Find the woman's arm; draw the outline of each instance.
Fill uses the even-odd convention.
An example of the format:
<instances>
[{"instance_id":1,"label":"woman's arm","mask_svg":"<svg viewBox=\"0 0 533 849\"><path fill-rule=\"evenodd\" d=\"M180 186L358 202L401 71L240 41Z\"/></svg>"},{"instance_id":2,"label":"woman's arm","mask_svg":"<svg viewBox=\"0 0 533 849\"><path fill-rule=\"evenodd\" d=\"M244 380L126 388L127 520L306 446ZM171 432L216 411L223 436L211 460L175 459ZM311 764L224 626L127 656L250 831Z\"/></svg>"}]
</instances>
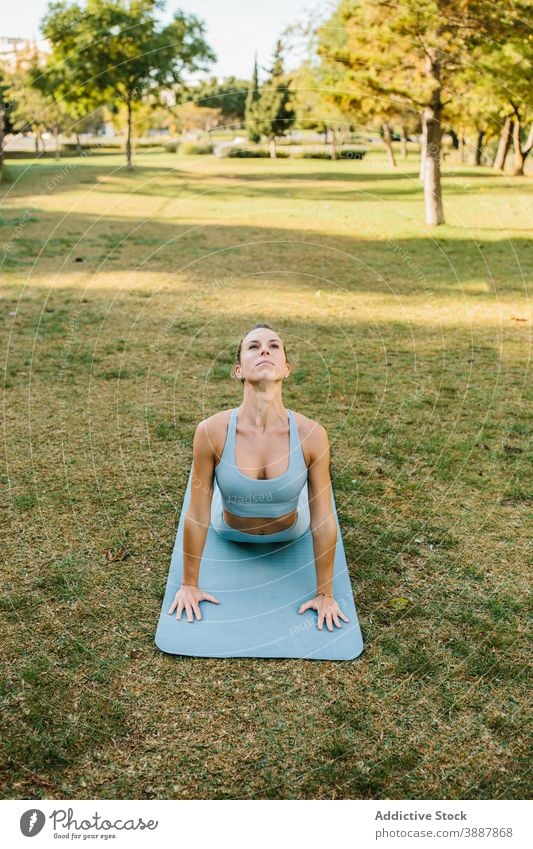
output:
<instances>
[{"instance_id":1,"label":"woman's arm","mask_svg":"<svg viewBox=\"0 0 533 849\"><path fill-rule=\"evenodd\" d=\"M310 514L310 527L312 535L317 579L317 594L322 593L332 596L332 582L334 567L334 561L337 538L337 526L331 499L331 483L329 467L330 461L330 454L328 437L325 428L321 425L315 423L309 436L310 463L308 469L308 490Z\"/></svg>"},{"instance_id":2,"label":"woman's arm","mask_svg":"<svg viewBox=\"0 0 533 849\"><path fill-rule=\"evenodd\" d=\"M310 462L308 468L308 492L311 524L317 579L317 592L316 597L302 604L297 612L301 614L311 608L318 612L317 627L322 631L324 620L329 631L333 631L335 627L342 627L340 620L349 621L333 597L332 589L337 537L337 524L333 509L329 468L329 445L326 431L323 426L313 423L310 439Z\"/></svg>"},{"instance_id":3,"label":"woman's arm","mask_svg":"<svg viewBox=\"0 0 533 849\"><path fill-rule=\"evenodd\" d=\"M183 539L183 571L182 586L198 586L199 573L201 560L211 516L211 507L213 491L213 479L215 460L213 446L212 429L205 420L198 424L195 433L193 443L193 460L190 499L184 522Z\"/></svg>"}]
</instances>

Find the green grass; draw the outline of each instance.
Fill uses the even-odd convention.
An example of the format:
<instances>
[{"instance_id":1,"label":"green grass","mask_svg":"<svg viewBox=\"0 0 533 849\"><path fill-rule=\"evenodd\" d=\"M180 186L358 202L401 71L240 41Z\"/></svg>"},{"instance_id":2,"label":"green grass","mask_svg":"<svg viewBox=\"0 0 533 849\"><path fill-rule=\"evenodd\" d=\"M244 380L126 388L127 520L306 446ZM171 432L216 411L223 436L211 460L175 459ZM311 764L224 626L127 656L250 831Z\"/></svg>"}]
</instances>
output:
<instances>
[{"instance_id":1,"label":"green grass","mask_svg":"<svg viewBox=\"0 0 533 849\"><path fill-rule=\"evenodd\" d=\"M531 505L528 382L531 325L527 298L533 259L528 229L532 181L446 162L444 169L445 226L431 230L423 225L423 199L414 157L392 172L373 149L362 162L234 160L139 152L134 173L125 172L123 154L7 162L0 225L1 293L4 319L4 463L0 480L7 535L0 605L4 623L2 679L2 798L525 798L530 789L526 741L528 581L525 525ZM190 463L193 429L204 416L240 404L242 385L228 376L241 332L260 319L270 321L285 338L294 369L284 388L284 404L322 422L329 433L333 484L366 652L353 663L175 657L157 651L154 636ZM127 545L131 557L108 564L104 551Z\"/></svg>"}]
</instances>

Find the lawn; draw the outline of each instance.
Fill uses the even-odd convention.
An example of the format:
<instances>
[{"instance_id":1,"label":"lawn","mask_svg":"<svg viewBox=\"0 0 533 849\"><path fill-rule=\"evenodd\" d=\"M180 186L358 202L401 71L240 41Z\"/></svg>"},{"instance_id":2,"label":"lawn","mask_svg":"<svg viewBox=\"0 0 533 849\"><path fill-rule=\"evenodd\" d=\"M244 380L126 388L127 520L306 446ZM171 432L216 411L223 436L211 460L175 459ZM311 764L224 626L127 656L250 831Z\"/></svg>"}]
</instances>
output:
<instances>
[{"instance_id":1,"label":"lawn","mask_svg":"<svg viewBox=\"0 0 533 849\"><path fill-rule=\"evenodd\" d=\"M360 161L234 160L139 152L134 173L126 172L122 154L9 161L0 190L0 247L4 366L3 577L0 597L3 619L1 793L3 798L521 799L531 792L525 730L528 712L528 556L526 518L531 507L528 377L532 335L527 293L532 271L532 180L446 163L444 177L446 226L430 229L423 224L423 196L414 157L390 172L380 153ZM228 377L240 335L260 319L272 323L285 339L294 370L284 386L284 404L325 424L330 439L332 480L366 651L353 662L195 658L164 655L153 643L198 422L218 410L240 405L243 387ZM103 552L124 546L131 556L109 562Z\"/></svg>"}]
</instances>

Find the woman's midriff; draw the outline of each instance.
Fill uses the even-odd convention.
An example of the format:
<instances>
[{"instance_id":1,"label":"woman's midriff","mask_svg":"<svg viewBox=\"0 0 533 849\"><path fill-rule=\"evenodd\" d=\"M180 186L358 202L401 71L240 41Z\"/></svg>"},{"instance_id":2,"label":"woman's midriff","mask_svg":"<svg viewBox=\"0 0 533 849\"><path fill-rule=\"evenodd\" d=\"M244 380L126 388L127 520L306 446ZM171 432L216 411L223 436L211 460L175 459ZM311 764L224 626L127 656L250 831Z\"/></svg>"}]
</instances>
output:
<instances>
[{"instance_id":1,"label":"woman's midriff","mask_svg":"<svg viewBox=\"0 0 533 849\"><path fill-rule=\"evenodd\" d=\"M226 523L232 528L246 533L257 534L271 534L286 530L291 527L296 523L298 512L294 511L283 516L274 518L244 517L237 516L223 509L223 516Z\"/></svg>"}]
</instances>

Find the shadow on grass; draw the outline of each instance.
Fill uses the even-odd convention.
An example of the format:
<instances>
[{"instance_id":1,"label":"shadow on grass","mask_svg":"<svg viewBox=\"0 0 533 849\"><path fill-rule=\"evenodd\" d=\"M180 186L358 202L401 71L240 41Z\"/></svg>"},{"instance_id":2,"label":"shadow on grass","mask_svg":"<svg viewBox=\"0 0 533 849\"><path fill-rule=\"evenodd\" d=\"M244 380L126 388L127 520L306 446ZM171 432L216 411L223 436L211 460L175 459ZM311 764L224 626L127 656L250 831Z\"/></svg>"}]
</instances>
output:
<instances>
[{"instance_id":1,"label":"shadow on grass","mask_svg":"<svg viewBox=\"0 0 533 849\"><path fill-rule=\"evenodd\" d=\"M384 240L321 234L318 230L286 230L282 215L278 227L257 227L224 223L190 224L107 216L98 218L72 213L63 214L36 211L25 225L19 211L10 215L5 212L0 230L1 266L3 271L24 272L31 286L31 275L67 273L83 271L138 271L193 275L199 285L206 284L213 290L218 279L233 275L233 282L258 274L270 274L285 277L293 275L295 283L303 289L320 287L326 291L402 293L406 294L457 293L470 281L485 281L485 287L468 293L471 298L486 298L498 294L523 291L523 278L533 256L533 243L524 236L498 240L467 239L462 231L449 228L412 238L401 238Z\"/></svg>"}]
</instances>

